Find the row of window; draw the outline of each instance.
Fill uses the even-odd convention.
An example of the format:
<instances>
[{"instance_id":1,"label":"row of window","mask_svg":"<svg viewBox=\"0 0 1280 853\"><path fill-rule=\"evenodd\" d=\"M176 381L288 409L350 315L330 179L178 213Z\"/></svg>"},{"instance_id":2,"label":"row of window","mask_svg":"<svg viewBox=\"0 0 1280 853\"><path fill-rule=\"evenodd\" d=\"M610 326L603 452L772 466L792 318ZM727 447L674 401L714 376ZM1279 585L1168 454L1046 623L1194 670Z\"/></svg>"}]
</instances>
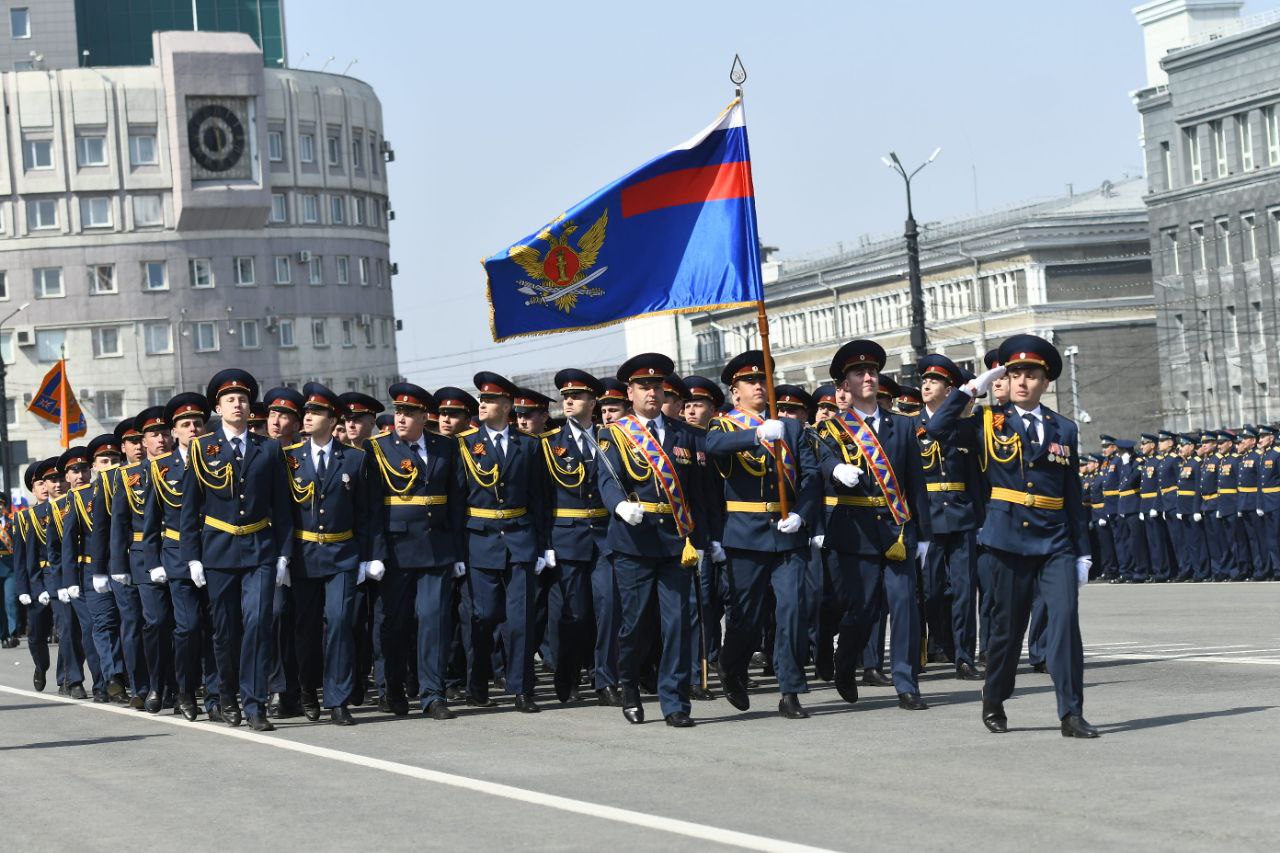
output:
<instances>
[{"instance_id":1,"label":"row of window","mask_svg":"<svg viewBox=\"0 0 1280 853\"><path fill-rule=\"evenodd\" d=\"M334 193L325 194L298 192L289 193L280 192L272 194L269 224L286 224L290 223L365 226L381 229L385 227L388 214L385 200L378 197L355 194L350 196Z\"/></svg>"},{"instance_id":2,"label":"row of window","mask_svg":"<svg viewBox=\"0 0 1280 853\"><path fill-rule=\"evenodd\" d=\"M1256 211L1240 212L1234 225L1229 215L1215 217L1211 223L1200 221L1189 224L1185 238L1178 227L1163 228L1160 251L1165 257L1165 271L1181 275L1187 268L1182 249L1185 245L1189 251L1190 271L1202 272L1212 267L1227 268L1239 263L1253 262L1260 256L1260 242L1266 243L1269 229L1272 255L1280 250L1280 206L1267 210L1265 226L1258 224ZM1262 245L1261 252L1269 251L1266 245Z\"/></svg>"},{"instance_id":3,"label":"row of window","mask_svg":"<svg viewBox=\"0 0 1280 853\"><path fill-rule=\"evenodd\" d=\"M294 153L299 164L312 165L317 163L317 135L314 128L307 125L297 134L295 152L288 152L286 142L286 132L283 127L273 127L268 130L268 159L271 163L286 164L289 153ZM380 163L384 158L384 145L380 145L373 132L369 131L366 145L365 132L353 129L346 145L350 158L350 164L354 173L361 174L365 171L366 153L370 173L376 176L380 174ZM341 171L344 164L344 136L340 128L332 127L326 129L323 139L325 165L332 171Z\"/></svg>"},{"instance_id":4,"label":"row of window","mask_svg":"<svg viewBox=\"0 0 1280 853\"><path fill-rule=\"evenodd\" d=\"M1203 151L1201 124L1182 128L1183 149L1186 159L1181 181L1175 180L1177 173L1170 141L1160 142L1166 189L1172 189L1186 181L1196 185L1210 178L1224 178L1236 172L1250 172L1263 165L1260 155L1255 150L1255 121L1262 124L1262 141L1265 146L1265 166L1280 166L1280 105L1270 105L1259 110L1239 113L1229 117L1208 122L1207 133L1210 151Z\"/></svg>"},{"instance_id":5,"label":"row of window","mask_svg":"<svg viewBox=\"0 0 1280 853\"><path fill-rule=\"evenodd\" d=\"M109 150L105 128L79 130L75 138L76 164L79 169L109 166ZM54 139L50 136L32 136L24 137L22 144L23 166L25 172L55 170ZM159 165L155 127L142 128L130 128L129 139L130 166L134 167L155 166Z\"/></svg>"},{"instance_id":6,"label":"row of window","mask_svg":"<svg viewBox=\"0 0 1280 853\"><path fill-rule=\"evenodd\" d=\"M1184 354L1188 352L1188 331L1199 330L1202 334L1203 346L1201 350L1202 363L1207 367L1216 363L1210 313L1209 308L1200 308L1197 313L1198 325L1193 329L1188 328L1186 312L1177 312L1172 315L1176 353ZM1236 306L1227 304L1222 310L1220 318L1223 334L1221 338L1228 354L1234 355L1240 352L1242 318L1238 314ZM1242 320L1246 327L1246 333L1251 336L1253 349L1260 351L1265 345L1266 337L1263 304L1259 301L1250 301L1247 320Z\"/></svg>"}]
</instances>

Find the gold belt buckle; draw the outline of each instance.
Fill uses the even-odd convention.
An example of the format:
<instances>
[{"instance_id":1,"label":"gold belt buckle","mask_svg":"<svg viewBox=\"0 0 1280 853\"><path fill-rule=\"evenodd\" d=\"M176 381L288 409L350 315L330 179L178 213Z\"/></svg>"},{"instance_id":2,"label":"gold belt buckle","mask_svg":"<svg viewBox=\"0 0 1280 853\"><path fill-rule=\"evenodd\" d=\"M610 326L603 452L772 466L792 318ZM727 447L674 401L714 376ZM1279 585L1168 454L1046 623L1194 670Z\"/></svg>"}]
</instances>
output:
<instances>
[{"instance_id":1,"label":"gold belt buckle","mask_svg":"<svg viewBox=\"0 0 1280 853\"><path fill-rule=\"evenodd\" d=\"M1035 496L1029 493L1024 495L1023 502L1024 506L1030 507L1034 507L1035 503Z\"/></svg>"}]
</instances>

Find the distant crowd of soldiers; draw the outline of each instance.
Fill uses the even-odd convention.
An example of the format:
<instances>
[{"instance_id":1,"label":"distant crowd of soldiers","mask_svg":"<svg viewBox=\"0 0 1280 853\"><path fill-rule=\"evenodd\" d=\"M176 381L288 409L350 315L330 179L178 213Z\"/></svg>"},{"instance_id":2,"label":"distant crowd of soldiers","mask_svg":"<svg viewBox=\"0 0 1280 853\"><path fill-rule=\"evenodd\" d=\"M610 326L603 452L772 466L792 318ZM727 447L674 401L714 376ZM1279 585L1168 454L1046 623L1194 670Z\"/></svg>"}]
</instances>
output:
<instances>
[{"instance_id":1,"label":"distant crowd of soldiers","mask_svg":"<svg viewBox=\"0 0 1280 853\"><path fill-rule=\"evenodd\" d=\"M432 720L452 720L457 704L488 708L505 691L517 712L536 713L539 658L560 703L581 702L584 683L598 705L620 707L628 723L645 721L643 694L654 694L668 726L691 728L691 700L713 700L711 670L730 705L749 708L753 659L777 679L781 717L804 719L810 671L853 704L861 685L893 686L902 710L926 710L917 678L928 662L945 662L959 679L983 680L982 721L991 732L1008 731L1002 703L1010 694L1029 621L1035 665L1053 675L1063 736L1097 737L1083 717L1083 660L1075 590L1089 578L1094 553L1136 578L1138 542L1159 542L1146 484L1163 483L1164 457L1139 457L1112 441L1102 477L1082 488L1076 424L1039 403L1062 366L1057 350L1042 338L1018 334L987 355L987 370L975 378L941 354L919 362L920 388L901 389L882 373L887 354L875 341L851 340L831 357L831 382L814 391L779 384L772 419L767 359L755 350L729 360L718 379L676 375L671 358L652 352L630 358L607 380L570 368L555 374L564 419L550 420L550 399L488 371L475 374L474 391L396 383L387 390L389 405L355 391L338 395L317 382L260 393L254 376L232 368L213 376L204 394L182 393L121 423L115 431L28 467L24 481L35 502L13 519L13 553L37 690L44 690L56 624L58 691L83 700L86 664L94 699L271 731L271 720L298 716L352 726L351 708L370 702L392 715L408 715L412 701ZM1168 554L1182 558L1191 524L1236 534L1232 560L1253 542L1240 519L1203 511L1209 494L1183 506L1183 485L1211 471L1217 500L1246 481L1223 456L1174 465L1174 492L1152 485Z\"/></svg>"}]
</instances>

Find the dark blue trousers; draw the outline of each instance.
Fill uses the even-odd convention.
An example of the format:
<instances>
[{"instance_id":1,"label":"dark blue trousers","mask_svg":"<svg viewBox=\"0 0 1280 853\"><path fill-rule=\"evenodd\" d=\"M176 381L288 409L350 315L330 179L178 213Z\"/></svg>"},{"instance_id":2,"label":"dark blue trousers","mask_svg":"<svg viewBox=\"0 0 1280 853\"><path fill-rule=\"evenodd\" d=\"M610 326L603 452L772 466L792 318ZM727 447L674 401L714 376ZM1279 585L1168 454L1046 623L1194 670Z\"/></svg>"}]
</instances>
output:
<instances>
[{"instance_id":1,"label":"dark blue trousers","mask_svg":"<svg viewBox=\"0 0 1280 853\"><path fill-rule=\"evenodd\" d=\"M773 591L774 640L772 656L780 693L808 693L804 668L808 649L808 629L805 619L806 602L805 597L808 550L768 552L728 548L727 599L732 604L721 651L720 665L729 673L745 679L752 654L760 647L762 634L769 617L768 589Z\"/></svg>"},{"instance_id":2,"label":"dark blue trousers","mask_svg":"<svg viewBox=\"0 0 1280 853\"><path fill-rule=\"evenodd\" d=\"M455 585L451 565L410 570L416 575L414 603L417 627L417 666L421 707L425 710L432 701L445 700L445 676L449 655L449 642L453 632L453 598Z\"/></svg>"},{"instance_id":3,"label":"dark blue trousers","mask_svg":"<svg viewBox=\"0 0 1280 853\"><path fill-rule=\"evenodd\" d=\"M976 530L936 534L933 538L925 562L925 613L928 620L930 647L934 648L935 635L940 640L937 648L952 652L955 664L967 663L972 666L974 662L977 627L977 553Z\"/></svg>"},{"instance_id":4,"label":"dark blue trousers","mask_svg":"<svg viewBox=\"0 0 1280 853\"><path fill-rule=\"evenodd\" d=\"M1075 555L1066 554L1032 557L992 549L993 582L993 611L992 642L983 694L988 701L1003 703L1012 695L1024 637L1037 589L1044 600L1047 616L1044 638L1045 662L1054 684L1059 718L1083 712L1083 651L1078 616L1078 600L1075 576Z\"/></svg>"},{"instance_id":5,"label":"dark blue trousers","mask_svg":"<svg viewBox=\"0 0 1280 853\"><path fill-rule=\"evenodd\" d=\"M90 634L87 642L92 643L94 650L97 654L104 681L117 677L128 683L120 635L121 616L110 588L102 593L96 592L92 585L92 573L87 573L81 580L87 580L89 585L80 587L90 615Z\"/></svg>"},{"instance_id":6,"label":"dark blue trousers","mask_svg":"<svg viewBox=\"0 0 1280 853\"><path fill-rule=\"evenodd\" d=\"M558 616L556 624L548 627L548 641L554 627L554 665L556 669L566 668L574 674L574 685L584 666L590 668L594 658L593 594L592 579L595 566L594 562L560 560L554 570L557 575L551 610L552 616Z\"/></svg>"},{"instance_id":7,"label":"dark blue trousers","mask_svg":"<svg viewBox=\"0 0 1280 853\"><path fill-rule=\"evenodd\" d=\"M689 592L692 570L680 564L680 557L646 557L617 553L613 557L621 609L619 636L619 669L621 686L638 689L640 670L658 637L661 644L658 675L658 695L663 715L690 711L689 691L691 680L689 645L690 641Z\"/></svg>"},{"instance_id":8,"label":"dark blue trousers","mask_svg":"<svg viewBox=\"0 0 1280 853\"><path fill-rule=\"evenodd\" d=\"M141 632L149 689L155 690L164 703L173 698L178 683L175 671L174 644L177 630L174 611L173 586L178 580L159 584L148 582L136 587L139 597Z\"/></svg>"},{"instance_id":9,"label":"dark blue trousers","mask_svg":"<svg viewBox=\"0 0 1280 853\"><path fill-rule=\"evenodd\" d=\"M1280 512L1268 512L1262 519L1263 540L1266 546L1268 560L1267 577L1280 578Z\"/></svg>"},{"instance_id":10,"label":"dark blue trousers","mask_svg":"<svg viewBox=\"0 0 1280 853\"><path fill-rule=\"evenodd\" d=\"M1203 513L1206 540L1208 547L1210 570L1211 577L1218 580L1228 579L1232 574L1235 550L1228 519L1219 518L1215 510L1208 510Z\"/></svg>"},{"instance_id":11,"label":"dark blue trousers","mask_svg":"<svg viewBox=\"0 0 1280 853\"><path fill-rule=\"evenodd\" d=\"M535 608L538 580L530 563L511 563L505 570L470 569L465 577L470 595L471 615L471 657L469 661L468 695L486 698L491 674L495 628L501 627L501 638L506 658L505 677L508 692L515 695L532 694L535 685L533 667Z\"/></svg>"},{"instance_id":12,"label":"dark blue trousers","mask_svg":"<svg viewBox=\"0 0 1280 853\"><path fill-rule=\"evenodd\" d=\"M619 683L619 646L618 635L620 620L620 601L612 561L601 552L591 569L590 578L592 598L591 602L594 621L594 665L593 682L596 689L612 686L616 687Z\"/></svg>"},{"instance_id":13,"label":"dark blue trousers","mask_svg":"<svg viewBox=\"0 0 1280 853\"><path fill-rule=\"evenodd\" d=\"M268 693L280 693L285 701L296 701L299 696L299 663L296 642L297 633L296 610L293 587L276 586L272 594L272 632L270 672L268 682Z\"/></svg>"},{"instance_id":14,"label":"dark blue trousers","mask_svg":"<svg viewBox=\"0 0 1280 853\"><path fill-rule=\"evenodd\" d=\"M176 579L158 587L167 587L172 615L172 658L177 690L193 697L198 686L203 682L206 691L205 702L206 709L219 701L220 684L214 647L208 590L196 587L192 580ZM165 642L156 640L148 653L148 667L164 666ZM144 608L147 604L147 595L155 595L150 608L153 615L162 609L164 602L159 593L144 593ZM153 653L158 653L161 657L153 658Z\"/></svg>"},{"instance_id":15,"label":"dark blue trousers","mask_svg":"<svg viewBox=\"0 0 1280 853\"><path fill-rule=\"evenodd\" d=\"M143 617L140 590L134 584L124 584L111 580L111 590L120 618L120 633L123 657L131 694L137 696L145 696L150 690L151 680L146 658L143 637Z\"/></svg>"},{"instance_id":16,"label":"dark blue trousers","mask_svg":"<svg viewBox=\"0 0 1280 853\"><path fill-rule=\"evenodd\" d=\"M292 604L296 638L292 645L296 650L300 689L314 690L323 686L323 707L332 708L349 704L355 685L355 640L356 572L346 571L319 578L293 578Z\"/></svg>"},{"instance_id":17,"label":"dark blue trousers","mask_svg":"<svg viewBox=\"0 0 1280 853\"><path fill-rule=\"evenodd\" d=\"M1099 552L1095 557L1102 575L1109 579L1119 577L1120 573L1118 559L1118 553L1115 540L1115 519L1108 521L1106 526L1099 524L1100 517L1095 517L1095 532L1099 547Z\"/></svg>"},{"instance_id":18,"label":"dark blue trousers","mask_svg":"<svg viewBox=\"0 0 1280 853\"><path fill-rule=\"evenodd\" d=\"M893 682L898 693L918 692L916 669L920 655L920 617L916 597L916 562L913 555L902 561L891 561L881 555L863 555L838 552L833 580L833 589L838 606L843 613L839 626L840 642L837 648L835 662L837 672L851 672L856 668L877 621L888 612L891 626L890 653Z\"/></svg>"},{"instance_id":19,"label":"dark blue trousers","mask_svg":"<svg viewBox=\"0 0 1280 853\"><path fill-rule=\"evenodd\" d=\"M1143 528L1148 549L1150 568L1150 577L1155 580L1167 580L1175 574L1177 570L1170 568L1174 562L1165 520L1155 513L1147 513Z\"/></svg>"},{"instance_id":20,"label":"dark blue trousers","mask_svg":"<svg viewBox=\"0 0 1280 853\"><path fill-rule=\"evenodd\" d=\"M64 615L59 617L59 662L62 663L64 645L69 645L64 674L64 683L68 686L84 682L84 664L88 664L93 691L104 690L104 678L92 631L92 616L83 586L80 597L71 599L69 605L64 605ZM92 593L91 586L88 592Z\"/></svg>"},{"instance_id":21,"label":"dark blue trousers","mask_svg":"<svg viewBox=\"0 0 1280 853\"><path fill-rule=\"evenodd\" d=\"M266 713L272 629L271 619L275 571L275 562L251 568L205 568L213 630L214 652L217 664L220 697L234 697L238 689L245 714Z\"/></svg>"},{"instance_id":22,"label":"dark blue trousers","mask_svg":"<svg viewBox=\"0 0 1280 853\"><path fill-rule=\"evenodd\" d=\"M1043 597L1037 588L1033 601L1027 635L1028 661L1032 666L1045 662L1045 648L1048 617L1047 607Z\"/></svg>"},{"instance_id":23,"label":"dark blue trousers","mask_svg":"<svg viewBox=\"0 0 1280 853\"><path fill-rule=\"evenodd\" d=\"M808 633L809 648L811 655L816 654L821 630L821 613L824 590L824 571L822 549L815 544L811 544L809 551L805 574L805 616Z\"/></svg>"},{"instance_id":24,"label":"dark blue trousers","mask_svg":"<svg viewBox=\"0 0 1280 853\"><path fill-rule=\"evenodd\" d=\"M712 562L709 556L704 556L698 575L691 584L690 610L691 626L690 643L691 663L694 680L700 682L703 647L705 643L708 666L712 668L719 659L722 643L722 624L725 614L725 585L726 565ZM705 625L700 620L698 606L700 598Z\"/></svg>"},{"instance_id":25,"label":"dark blue trousers","mask_svg":"<svg viewBox=\"0 0 1280 853\"><path fill-rule=\"evenodd\" d=\"M976 574L978 589L978 642L981 653L989 651L992 601L992 572L991 563L986 554L986 549L980 545L976 545L978 553L976 561Z\"/></svg>"},{"instance_id":26,"label":"dark blue trousers","mask_svg":"<svg viewBox=\"0 0 1280 853\"><path fill-rule=\"evenodd\" d=\"M39 672L47 674L50 664L49 643L53 626L53 611L51 605L42 605L33 597L32 603L27 606L27 644L34 666ZM60 674L56 673L55 677L61 683Z\"/></svg>"},{"instance_id":27,"label":"dark blue trousers","mask_svg":"<svg viewBox=\"0 0 1280 853\"><path fill-rule=\"evenodd\" d=\"M1123 538L1128 557L1127 564L1129 568L1126 575L1123 564L1121 572L1127 581L1145 581L1151 573L1150 559L1145 534L1145 522L1134 513L1117 519L1118 530L1125 530ZM1118 548L1120 539L1116 541Z\"/></svg>"}]
</instances>

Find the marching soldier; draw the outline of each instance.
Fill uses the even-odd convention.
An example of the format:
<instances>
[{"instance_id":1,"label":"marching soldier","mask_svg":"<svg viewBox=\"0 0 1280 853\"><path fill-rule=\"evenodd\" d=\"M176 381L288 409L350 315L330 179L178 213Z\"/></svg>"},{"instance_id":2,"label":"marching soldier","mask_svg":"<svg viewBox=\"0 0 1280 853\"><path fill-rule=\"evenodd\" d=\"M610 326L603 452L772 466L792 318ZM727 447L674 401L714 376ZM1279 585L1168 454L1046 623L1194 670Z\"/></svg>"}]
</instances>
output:
<instances>
[{"instance_id":1,"label":"marching soldier","mask_svg":"<svg viewBox=\"0 0 1280 853\"><path fill-rule=\"evenodd\" d=\"M1241 548L1243 544L1247 554L1247 543L1242 542L1237 520L1239 514L1238 471L1238 458L1234 451L1235 437L1229 430L1218 430L1217 435L1217 501L1214 514L1218 520L1219 534L1222 539L1222 549L1223 565L1217 579L1224 581L1235 581L1241 577Z\"/></svg>"},{"instance_id":2,"label":"marching soldier","mask_svg":"<svg viewBox=\"0 0 1280 853\"><path fill-rule=\"evenodd\" d=\"M1136 461L1139 469L1139 520L1142 524L1143 538L1146 543L1149 560L1149 581L1154 583L1166 581L1169 576L1169 549L1161 511L1161 489L1159 475L1162 459L1157 453L1157 435L1144 432L1141 436L1140 455Z\"/></svg>"},{"instance_id":3,"label":"marching soldier","mask_svg":"<svg viewBox=\"0 0 1280 853\"><path fill-rule=\"evenodd\" d=\"M1262 559L1255 570L1254 580L1264 580L1280 576L1280 452L1275 445L1277 428L1267 425L1258 426L1257 464L1258 470L1258 513L1259 538L1262 543Z\"/></svg>"},{"instance_id":4,"label":"marching soldier","mask_svg":"<svg viewBox=\"0 0 1280 853\"><path fill-rule=\"evenodd\" d=\"M72 698L87 698L83 688L83 668L87 661L92 679L92 694L95 702L107 702L100 663L92 636L92 620L80 583L80 564L76 553L69 562L62 546L69 515L74 511L71 492L87 485L90 463L87 447L74 445L60 456L51 484L51 511L47 528L46 558L49 578L56 587L59 606L54 606L59 634L59 663L63 668L63 682Z\"/></svg>"},{"instance_id":5,"label":"marching soldier","mask_svg":"<svg viewBox=\"0 0 1280 853\"><path fill-rule=\"evenodd\" d=\"M719 543L713 541L711 551L725 551L728 567L727 584L731 607L717 669L728 700L737 710L748 710L747 667L765 629L767 590L774 592L775 643L770 653L780 689L779 715L793 720L808 717L797 696L808 691L804 669L808 648L808 627L805 621L805 579L809 536L804 520L814 517L821 487L814 446L805 438L803 419L767 420L766 376L762 351L750 349L731 360L722 371L721 382L731 387L736 401L735 409L714 419L706 435L707 451L723 480L725 515ZM785 515L781 510L783 497L788 501ZM780 470L786 486L779 483Z\"/></svg>"},{"instance_id":6,"label":"marching soldier","mask_svg":"<svg viewBox=\"0 0 1280 853\"><path fill-rule=\"evenodd\" d=\"M242 709L236 698L237 686L243 703L243 714L254 731L275 730L266 715L267 680L271 643L272 586L289 583L288 565L293 536L289 476L279 443L247 431L251 403L258 393L258 382L245 371L231 368L218 372L209 383L206 396L222 420L218 431L193 439L183 481L180 538L181 553L197 586L208 586L222 714L227 725L238 726L242 719Z\"/></svg>"},{"instance_id":7,"label":"marching soldier","mask_svg":"<svg viewBox=\"0 0 1280 853\"><path fill-rule=\"evenodd\" d=\"M1125 583L1132 574L1132 568L1126 528L1119 520L1117 513L1121 476L1124 468L1115 437L1101 433L1100 440L1104 460L1100 474L1103 483L1102 490L1104 506L1098 524L1100 531L1100 544L1104 561L1111 555L1114 559L1113 563L1104 563L1103 572L1114 583Z\"/></svg>"},{"instance_id":8,"label":"marching soldier","mask_svg":"<svg viewBox=\"0 0 1280 853\"><path fill-rule=\"evenodd\" d=\"M1121 440L1117 442L1121 465L1118 485L1116 510L1118 527L1126 532L1123 538L1126 548L1121 550L1121 557L1127 549L1130 567L1126 579L1131 582L1144 583L1150 575L1150 562L1141 512L1140 486L1142 473L1141 462L1136 452L1135 442L1131 440ZM1122 561L1121 570L1124 577L1124 565Z\"/></svg>"},{"instance_id":9,"label":"marching soldier","mask_svg":"<svg viewBox=\"0 0 1280 853\"><path fill-rule=\"evenodd\" d=\"M270 410L265 400L261 400L252 402L251 409L251 413L248 420L249 429L256 434L266 437L271 437L268 430L268 423Z\"/></svg>"},{"instance_id":10,"label":"marching soldier","mask_svg":"<svg viewBox=\"0 0 1280 853\"><path fill-rule=\"evenodd\" d=\"M1206 580L1215 581L1225 579L1231 554L1227 547L1227 537L1223 535L1222 522L1218 515L1218 466L1221 460L1217 451L1218 432L1207 430L1201 433L1197 454L1200 461L1199 501L1202 513L1208 563Z\"/></svg>"},{"instance_id":11,"label":"marching soldier","mask_svg":"<svg viewBox=\"0 0 1280 853\"><path fill-rule=\"evenodd\" d=\"M1236 518L1237 538L1240 556L1240 579L1248 581L1265 575L1268 557L1263 545L1262 533L1260 529L1261 516L1258 497L1259 465L1256 451L1257 429L1247 424L1240 430L1237 440L1237 514Z\"/></svg>"},{"instance_id":12,"label":"marching soldier","mask_svg":"<svg viewBox=\"0 0 1280 853\"><path fill-rule=\"evenodd\" d=\"M722 624L725 613L725 565L705 553L693 584L692 627L692 663L695 676L690 693L693 700L708 701L716 697L709 687L704 687L703 666L709 669L717 664L722 642ZM704 487L704 505L709 517L708 525L716 530L721 526L718 520L723 502L722 485L718 476L709 476L705 448L706 430L725 402L725 396L718 383L705 377L691 374L682 381L690 394L683 407L683 417L686 423L697 430L695 434L703 447L696 451L697 462L702 470Z\"/></svg>"},{"instance_id":13,"label":"marching soldier","mask_svg":"<svg viewBox=\"0 0 1280 853\"><path fill-rule=\"evenodd\" d=\"M49 489L46 480L57 461L47 459L31 463L24 473L24 482L34 501L32 506L20 510L16 517L15 566L19 603L27 608L27 643L34 667L32 680L34 689L39 693L44 690L50 664L49 645L53 624L51 604L53 597L43 580L46 561L43 548L47 539L45 526L50 510L48 499ZM58 683L62 684L60 676L56 674Z\"/></svg>"},{"instance_id":14,"label":"marching soldier","mask_svg":"<svg viewBox=\"0 0 1280 853\"><path fill-rule=\"evenodd\" d=\"M605 389L599 401L598 409L602 425L608 425L620 419L630 410L631 405L625 384L611 377L607 377L602 380Z\"/></svg>"},{"instance_id":15,"label":"marching soldier","mask_svg":"<svg viewBox=\"0 0 1280 853\"><path fill-rule=\"evenodd\" d=\"M472 419L478 414L479 404L472 395L461 389L449 386L439 388L434 396L438 413L440 434L446 437L455 437L472 428Z\"/></svg>"},{"instance_id":16,"label":"marching soldier","mask_svg":"<svg viewBox=\"0 0 1280 853\"><path fill-rule=\"evenodd\" d=\"M272 719L297 717L307 712L300 702L299 663L296 647L296 611L292 586L276 584L272 594L272 633L267 716ZM276 441L282 448L291 446L297 442L302 423L304 399L301 393L289 387L276 387L266 392L260 405L256 400L253 406L266 409L266 421L264 435ZM319 708L313 704L310 711L318 718Z\"/></svg>"},{"instance_id":17,"label":"marching soldier","mask_svg":"<svg viewBox=\"0 0 1280 853\"><path fill-rule=\"evenodd\" d=\"M693 398L690 390L678 375L673 374L664 381L663 388L663 401L662 412L664 416L673 420L683 420L685 403Z\"/></svg>"},{"instance_id":18,"label":"marching soldier","mask_svg":"<svg viewBox=\"0 0 1280 853\"><path fill-rule=\"evenodd\" d=\"M1051 343L1032 335L1015 335L1000 345L1000 366L984 373L943 404L930 420L929 434L944 441L957 438L968 397L985 392L995 377L1009 375L1011 403L984 411L982 433L986 480L990 490L988 509L979 537L993 558L993 623L982 709L983 724L995 734L1008 731L1003 703L1012 693L1023 639L1034 597L1040 593L1048 613L1045 642L1047 667L1054 683L1063 737L1097 738L1099 732L1083 718L1083 652L1078 620L1078 587L1087 582L1090 566L1078 471L1078 434L1075 423L1041 404L1042 394L1061 372L1061 357Z\"/></svg>"},{"instance_id":19,"label":"marching soldier","mask_svg":"<svg viewBox=\"0 0 1280 853\"><path fill-rule=\"evenodd\" d=\"M1208 554L1199 488L1201 481L1201 460L1194 454L1199 435L1184 433L1179 436L1177 453L1178 459L1175 506L1173 524L1180 532L1174 540L1178 543L1179 559L1179 573L1175 580L1200 582L1208 576Z\"/></svg>"},{"instance_id":20,"label":"marching soldier","mask_svg":"<svg viewBox=\"0 0 1280 853\"><path fill-rule=\"evenodd\" d=\"M1157 450L1158 454L1157 475L1160 497L1156 510L1160 526L1163 530L1161 540L1165 555L1164 572L1159 582L1175 580L1180 574L1179 565L1184 556L1180 538L1181 529L1175 522L1179 460L1174 448L1178 438L1177 433L1167 430L1157 432Z\"/></svg>"},{"instance_id":21,"label":"marching soldier","mask_svg":"<svg viewBox=\"0 0 1280 853\"><path fill-rule=\"evenodd\" d=\"M917 602L915 562L926 556L931 530L919 447L911 419L882 411L875 401L886 356L882 346L870 340L853 340L837 350L830 367L830 376L850 394L851 406L824 424L822 455L823 478L834 481L836 494L826 502L835 505L828 517L824 542L836 555L831 587L840 613L840 641L835 658L835 684L842 699L853 704L858 698L855 671L859 656L886 607L891 617L891 651L893 679L901 709L925 710L928 706L920 697L916 675L921 634Z\"/></svg>"}]
</instances>

